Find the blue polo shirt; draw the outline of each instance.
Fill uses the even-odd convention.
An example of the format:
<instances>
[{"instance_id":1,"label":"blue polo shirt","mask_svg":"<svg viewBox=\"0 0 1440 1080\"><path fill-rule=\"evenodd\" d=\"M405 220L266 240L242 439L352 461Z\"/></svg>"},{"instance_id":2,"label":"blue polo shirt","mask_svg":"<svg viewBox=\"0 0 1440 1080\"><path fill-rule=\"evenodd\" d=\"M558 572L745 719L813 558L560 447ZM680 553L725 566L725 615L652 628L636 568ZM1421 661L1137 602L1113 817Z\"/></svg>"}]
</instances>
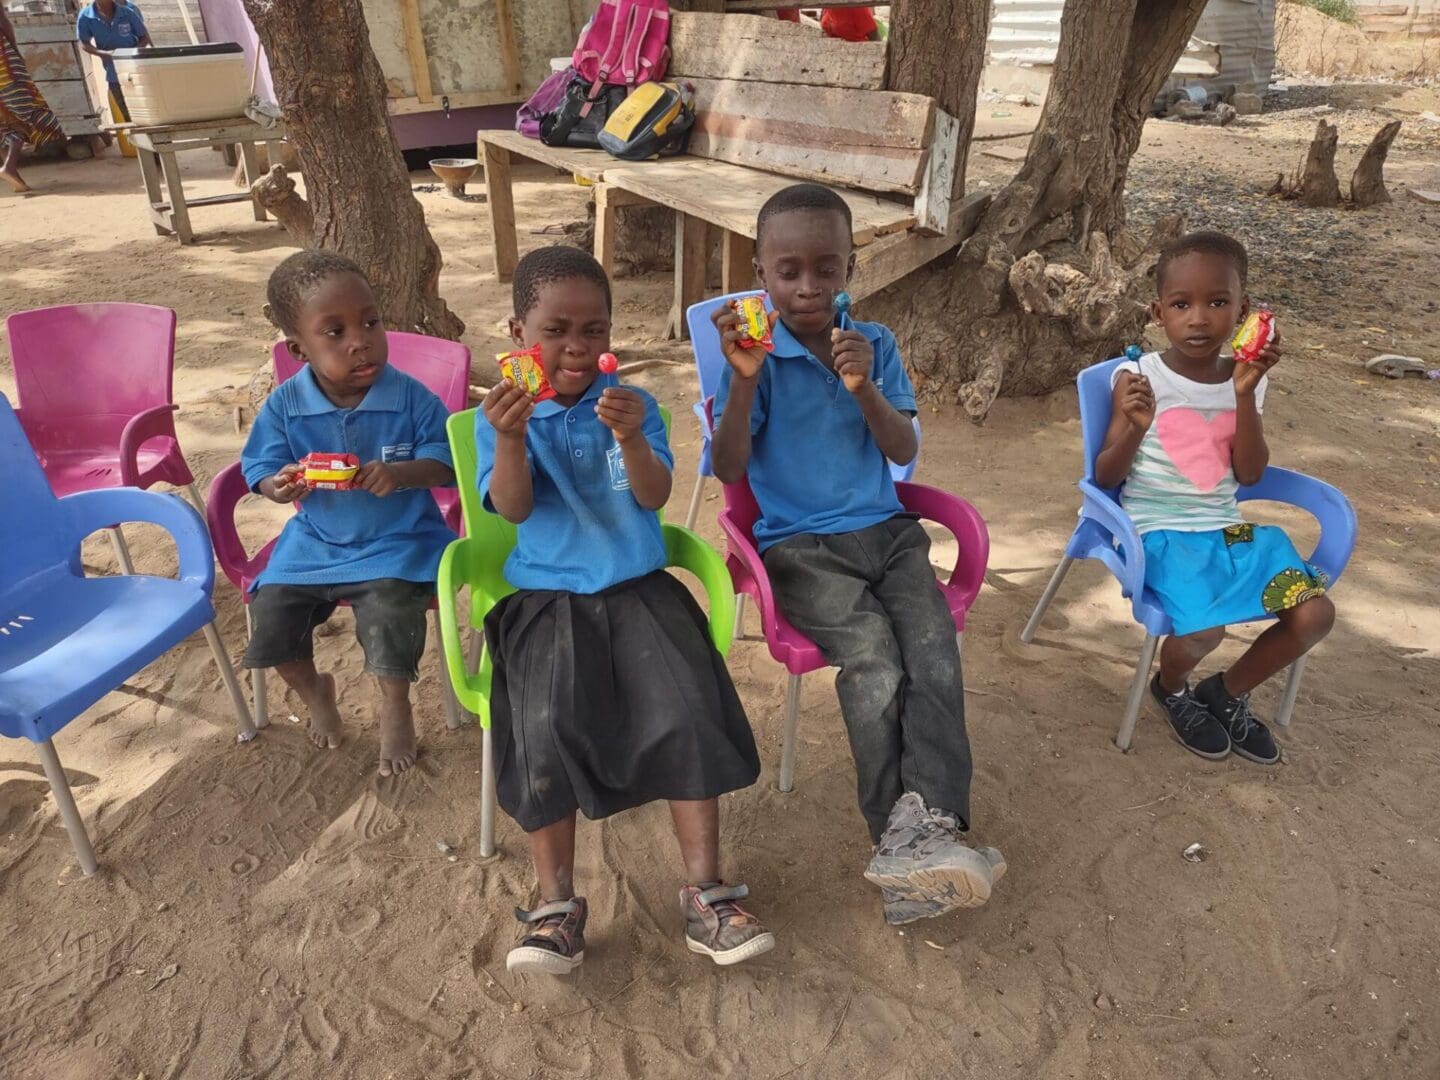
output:
<instances>
[{"instance_id":1,"label":"blue polo shirt","mask_svg":"<svg viewBox=\"0 0 1440 1080\"><path fill-rule=\"evenodd\" d=\"M136 48L147 33L140 9L133 4L117 0L112 19L106 20L95 3L87 4L78 14L76 24L76 39L83 44L91 44L100 49L108 51L121 48ZM108 82L112 85L118 85L118 77L111 60L107 58L103 60Z\"/></svg>"},{"instance_id":2,"label":"blue polo shirt","mask_svg":"<svg viewBox=\"0 0 1440 1080\"><path fill-rule=\"evenodd\" d=\"M773 345L758 377L751 417L752 449L747 475L761 513L753 532L760 550L801 534L837 534L863 529L903 513L888 463L875 440L855 398L845 388L839 377L799 343L781 320L773 329ZM912 386L905 371L893 333L881 324L852 321L847 314L840 316L839 328L860 331L872 344L874 356L871 378L890 404L899 411L913 414L917 410ZM715 397L714 418L718 426L730 391L732 371L727 365Z\"/></svg>"},{"instance_id":3,"label":"blue polo shirt","mask_svg":"<svg viewBox=\"0 0 1440 1080\"><path fill-rule=\"evenodd\" d=\"M605 387L620 385L617 376L601 374L574 406L567 408L553 399L538 403L527 426L526 445L532 480L533 508L529 517L517 527L517 545L504 566L506 579L518 589L562 591L589 595L664 568L668 559L657 513L642 508L632 494L621 451L610 430L595 416L595 405ZM477 410L475 434L478 457L478 488L488 510L494 512L489 493L495 454L495 432L482 410ZM645 410L642 432L659 460L674 468L664 424L654 397L631 386L644 400Z\"/></svg>"},{"instance_id":4,"label":"blue polo shirt","mask_svg":"<svg viewBox=\"0 0 1440 1080\"><path fill-rule=\"evenodd\" d=\"M454 467L445 431L447 412L440 399L419 382L388 364L356 408L342 410L325 397L309 365L275 389L257 415L242 453L242 472L252 490L266 477L314 452L355 454L362 464L377 460L391 463L428 458ZM443 548L454 538L428 489L399 489L383 499L364 491L312 491L283 529L267 565L255 584L325 585L393 578L417 582L434 582Z\"/></svg>"}]
</instances>

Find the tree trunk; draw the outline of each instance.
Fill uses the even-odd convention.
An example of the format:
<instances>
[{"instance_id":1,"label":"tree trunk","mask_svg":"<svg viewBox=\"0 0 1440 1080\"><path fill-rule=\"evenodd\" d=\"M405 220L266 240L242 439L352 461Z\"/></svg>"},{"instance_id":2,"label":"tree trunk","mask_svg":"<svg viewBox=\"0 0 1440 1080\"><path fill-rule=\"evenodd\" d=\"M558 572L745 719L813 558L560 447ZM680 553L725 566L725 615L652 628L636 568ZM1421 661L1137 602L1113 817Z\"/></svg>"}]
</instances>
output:
<instances>
[{"instance_id":1,"label":"tree trunk","mask_svg":"<svg viewBox=\"0 0 1440 1080\"><path fill-rule=\"evenodd\" d=\"M1367 148L1352 177L1351 198L1356 207L1366 207L1392 201L1384 181L1383 171L1389 150L1401 127L1401 120L1395 120L1381 128Z\"/></svg>"},{"instance_id":2,"label":"tree trunk","mask_svg":"<svg viewBox=\"0 0 1440 1080\"><path fill-rule=\"evenodd\" d=\"M1338 128L1322 119L1317 122L1316 133L1309 148L1303 167L1298 190L1301 202L1307 207L1324 208L1337 206L1340 201L1340 188L1334 165L1338 142Z\"/></svg>"},{"instance_id":3,"label":"tree trunk","mask_svg":"<svg viewBox=\"0 0 1440 1080\"><path fill-rule=\"evenodd\" d=\"M272 172L260 180L262 197L289 203L289 214L281 219L289 228L309 220L311 228L295 235L302 244L338 251L357 261L372 279L387 327L458 340L465 326L438 294L441 254L426 226L422 208L411 192L409 175L389 123L384 76L372 50L361 4L320 0L242 0L269 61L288 139L297 150L306 184L308 204Z\"/></svg>"},{"instance_id":4,"label":"tree trunk","mask_svg":"<svg viewBox=\"0 0 1440 1080\"><path fill-rule=\"evenodd\" d=\"M960 401L972 418L982 420L999 394L1042 394L1070 382L1081 367L1116 353L1145 326L1156 247L1180 231L1181 221L1167 218L1144 242L1126 233L1123 197L1126 175L1152 102L1178 61L1206 0L1093 0L1065 5L1052 83L1025 161L1012 182L997 193L956 255L939 260L866 303L864 315L889 322L899 334L922 397ZM962 121L968 142L988 24L988 4L981 0L904 0L894 10L891 37L892 87L931 94Z\"/></svg>"}]
</instances>

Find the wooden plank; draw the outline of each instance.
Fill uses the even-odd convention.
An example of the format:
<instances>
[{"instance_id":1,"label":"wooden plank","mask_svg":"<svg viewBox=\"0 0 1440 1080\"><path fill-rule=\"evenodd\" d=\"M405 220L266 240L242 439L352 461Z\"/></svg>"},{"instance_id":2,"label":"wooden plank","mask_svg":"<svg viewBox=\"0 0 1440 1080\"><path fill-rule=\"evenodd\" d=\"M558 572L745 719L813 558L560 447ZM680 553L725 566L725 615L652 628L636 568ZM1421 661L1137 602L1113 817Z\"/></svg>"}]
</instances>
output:
<instances>
[{"instance_id":1,"label":"wooden plank","mask_svg":"<svg viewBox=\"0 0 1440 1080\"><path fill-rule=\"evenodd\" d=\"M762 204L777 192L794 184L791 178L727 163L691 157L632 164L617 163L605 171L606 182L654 202L700 218L730 232L754 238L756 217ZM914 222L914 207L865 193L836 189L852 210L856 245L867 244L878 237L909 228Z\"/></svg>"},{"instance_id":2,"label":"wooden plank","mask_svg":"<svg viewBox=\"0 0 1440 1080\"><path fill-rule=\"evenodd\" d=\"M51 109L62 122L72 117L93 116L96 112L90 102L86 86L83 80L73 79L62 81L41 81L37 79L35 83Z\"/></svg>"},{"instance_id":3,"label":"wooden plank","mask_svg":"<svg viewBox=\"0 0 1440 1080\"><path fill-rule=\"evenodd\" d=\"M516 100L523 100L524 80L522 71L519 47L517 43L514 17L511 0L494 0L497 25L497 43L499 48L501 65L506 85L505 89L519 96Z\"/></svg>"},{"instance_id":4,"label":"wooden plank","mask_svg":"<svg viewBox=\"0 0 1440 1080\"><path fill-rule=\"evenodd\" d=\"M509 90L491 90L443 95L448 98L452 111L467 108L516 103L524 101L527 95L523 92L518 94ZM387 98L387 109L391 115L407 115L415 113L441 111L442 102L434 98L432 89L432 99L426 102L415 96Z\"/></svg>"},{"instance_id":5,"label":"wooden plank","mask_svg":"<svg viewBox=\"0 0 1440 1080\"><path fill-rule=\"evenodd\" d=\"M671 17L670 42L671 54L670 73L671 77L720 79L880 90L885 84L886 45L882 42L852 43L819 35L810 28L757 15L724 15L675 11Z\"/></svg>"},{"instance_id":6,"label":"wooden plank","mask_svg":"<svg viewBox=\"0 0 1440 1080\"><path fill-rule=\"evenodd\" d=\"M199 44L200 40L191 17L187 4L187 0L175 0L188 37L191 44Z\"/></svg>"},{"instance_id":7,"label":"wooden plank","mask_svg":"<svg viewBox=\"0 0 1440 1080\"><path fill-rule=\"evenodd\" d=\"M420 17L419 0L400 0L407 55L417 100L427 104L434 100L429 68L429 59L424 40Z\"/></svg>"},{"instance_id":8,"label":"wooden plank","mask_svg":"<svg viewBox=\"0 0 1440 1080\"><path fill-rule=\"evenodd\" d=\"M726 13L771 12L794 5L772 0L726 0L725 9ZM872 6L875 0L804 0L803 7L809 9L840 8Z\"/></svg>"},{"instance_id":9,"label":"wooden plank","mask_svg":"<svg viewBox=\"0 0 1440 1080\"><path fill-rule=\"evenodd\" d=\"M689 338L685 317L687 309L704 298L709 254L708 233L709 227L705 221L687 214L677 212L675 225L676 233L675 247L674 296L670 317L670 326L665 336L681 340Z\"/></svg>"},{"instance_id":10,"label":"wooden plank","mask_svg":"<svg viewBox=\"0 0 1440 1080\"><path fill-rule=\"evenodd\" d=\"M512 130L504 129L487 129L477 132L477 141L582 177L597 183L604 179L609 166L616 164L617 160L604 151L548 146L538 140L529 139Z\"/></svg>"},{"instance_id":11,"label":"wooden plank","mask_svg":"<svg viewBox=\"0 0 1440 1080\"><path fill-rule=\"evenodd\" d=\"M939 236L926 236L913 231L885 237L858 252L855 271L849 290L856 299L876 293L956 247L973 231L980 216L989 205L991 194L985 193L969 196L952 209L946 232Z\"/></svg>"},{"instance_id":12,"label":"wooden plank","mask_svg":"<svg viewBox=\"0 0 1440 1080\"><path fill-rule=\"evenodd\" d=\"M917 94L701 79L695 81L697 118L689 149L692 154L841 186L914 196L920 189L936 109L933 99Z\"/></svg>"},{"instance_id":13,"label":"wooden plank","mask_svg":"<svg viewBox=\"0 0 1440 1080\"><path fill-rule=\"evenodd\" d=\"M505 148L481 138L478 143L479 155L483 161L487 190L487 205L491 226L493 254L497 281L504 282L510 280L518 260L518 242L516 231L509 153Z\"/></svg>"},{"instance_id":14,"label":"wooden plank","mask_svg":"<svg viewBox=\"0 0 1440 1080\"><path fill-rule=\"evenodd\" d=\"M981 151L981 155L1011 162L1021 162L1025 160L1028 152L1025 147L1000 144L988 145Z\"/></svg>"},{"instance_id":15,"label":"wooden plank","mask_svg":"<svg viewBox=\"0 0 1440 1080\"><path fill-rule=\"evenodd\" d=\"M755 279L753 263L754 253L754 240L745 234L725 231L722 242L722 270L721 293L727 295L753 288Z\"/></svg>"},{"instance_id":16,"label":"wooden plank","mask_svg":"<svg viewBox=\"0 0 1440 1080\"><path fill-rule=\"evenodd\" d=\"M947 228L959 157L960 122L942 110L937 109L925 175L915 201L916 228L920 231L935 235L943 234Z\"/></svg>"}]
</instances>

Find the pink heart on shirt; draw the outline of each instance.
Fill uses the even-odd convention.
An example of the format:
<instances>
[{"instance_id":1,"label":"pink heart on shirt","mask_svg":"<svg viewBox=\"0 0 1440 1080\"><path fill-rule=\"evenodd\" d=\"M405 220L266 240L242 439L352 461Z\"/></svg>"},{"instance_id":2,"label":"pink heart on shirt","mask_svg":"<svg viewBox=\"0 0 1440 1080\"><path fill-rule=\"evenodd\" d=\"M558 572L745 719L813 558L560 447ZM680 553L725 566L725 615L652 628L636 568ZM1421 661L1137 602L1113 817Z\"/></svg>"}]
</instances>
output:
<instances>
[{"instance_id":1,"label":"pink heart on shirt","mask_svg":"<svg viewBox=\"0 0 1440 1080\"><path fill-rule=\"evenodd\" d=\"M1223 411L1208 420L1197 410L1180 407L1163 411L1156 420L1157 435L1161 446L1180 472L1201 491L1207 493L1215 489L1232 467L1232 454L1236 425L1236 413L1232 410Z\"/></svg>"}]
</instances>

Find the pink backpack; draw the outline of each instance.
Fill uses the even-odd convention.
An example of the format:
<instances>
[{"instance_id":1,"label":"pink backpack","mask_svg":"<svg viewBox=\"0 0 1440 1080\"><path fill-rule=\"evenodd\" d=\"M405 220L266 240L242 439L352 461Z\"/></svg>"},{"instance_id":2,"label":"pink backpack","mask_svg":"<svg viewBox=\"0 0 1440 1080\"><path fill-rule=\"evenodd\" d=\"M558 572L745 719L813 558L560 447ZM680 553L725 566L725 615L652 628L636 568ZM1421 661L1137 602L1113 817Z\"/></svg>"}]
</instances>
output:
<instances>
[{"instance_id":1,"label":"pink backpack","mask_svg":"<svg viewBox=\"0 0 1440 1080\"><path fill-rule=\"evenodd\" d=\"M669 59L668 37L670 16L667 0L601 0L596 13L583 32L573 54L573 65L580 78L591 85L592 98L606 84L630 87L648 81L658 81L663 78Z\"/></svg>"}]
</instances>

